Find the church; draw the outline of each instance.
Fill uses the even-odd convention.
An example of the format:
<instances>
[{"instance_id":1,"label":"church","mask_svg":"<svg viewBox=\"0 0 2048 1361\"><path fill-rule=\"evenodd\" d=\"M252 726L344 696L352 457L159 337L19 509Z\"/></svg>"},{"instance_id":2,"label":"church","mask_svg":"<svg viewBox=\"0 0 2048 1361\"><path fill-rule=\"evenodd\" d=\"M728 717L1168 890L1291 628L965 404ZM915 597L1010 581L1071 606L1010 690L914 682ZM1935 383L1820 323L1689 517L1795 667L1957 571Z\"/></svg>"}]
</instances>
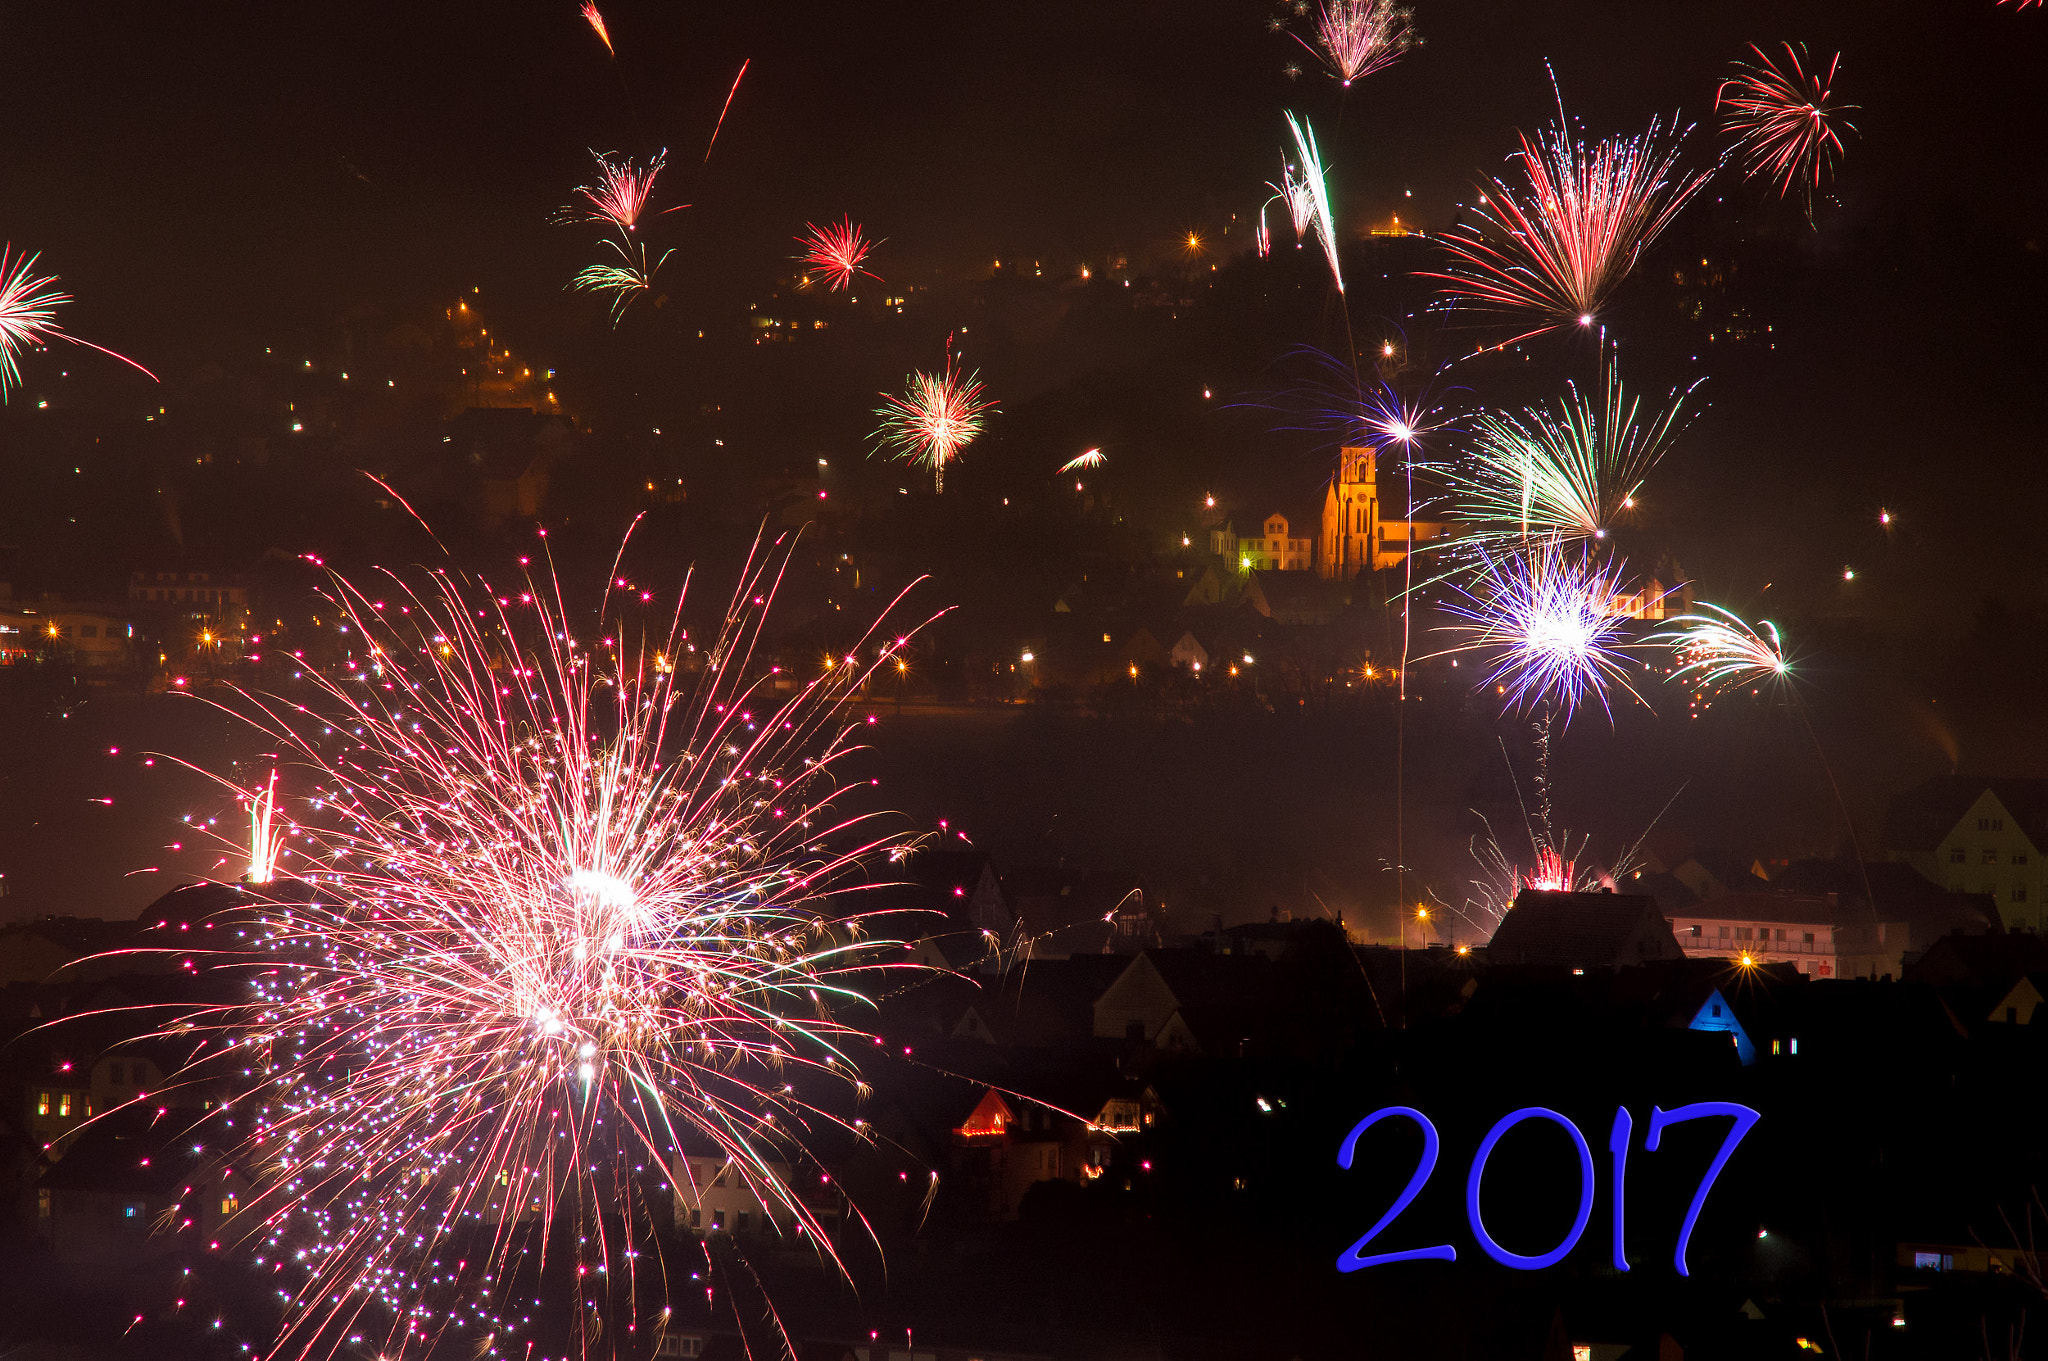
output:
<instances>
[{"instance_id":1,"label":"church","mask_svg":"<svg viewBox=\"0 0 2048 1361\"><path fill-rule=\"evenodd\" d=\"M1447 521L1408 520L1404 489L1398 483L1389 487L1397 518L1383 518L1383 501L1377 478L1377 451L1371 447L1342 447L1339 470L1327 489L1322 515L1317 571L1325 579L1348 580L1364 570L1383 570L1400 566L1409 551L1446 537L1452 528Z\"/></svg>"}]
</instances>

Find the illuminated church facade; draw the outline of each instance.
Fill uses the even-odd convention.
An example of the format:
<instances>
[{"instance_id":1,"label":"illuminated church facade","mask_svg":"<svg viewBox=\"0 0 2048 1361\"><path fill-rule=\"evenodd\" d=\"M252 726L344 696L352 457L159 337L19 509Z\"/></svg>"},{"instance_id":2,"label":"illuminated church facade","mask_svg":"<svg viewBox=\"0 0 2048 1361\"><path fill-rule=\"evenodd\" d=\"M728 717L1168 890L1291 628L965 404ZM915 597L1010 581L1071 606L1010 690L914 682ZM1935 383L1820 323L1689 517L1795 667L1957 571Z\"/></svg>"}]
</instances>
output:
<instances>
[{"instance_id":1,"label":"illuminated church facade","mask_svg":"<svg viewBox=\"0 0 2048 1361\"><path fill-rule=\"evenodd\" d=\"M1390 486L1395 501L1388 508L1377 479L1376 449L1346 446L1340 450L1339 470L1328 486L1322 512L1317 571L1325 579L1348 580L1364 570L1382 570L1400 566L1410 551L1446 537L1452 529L1447 521L1408 520L1403 488ZM1385 518L1384 509L1393 509L1401 518Z\"/></svg>"}]
</instances>

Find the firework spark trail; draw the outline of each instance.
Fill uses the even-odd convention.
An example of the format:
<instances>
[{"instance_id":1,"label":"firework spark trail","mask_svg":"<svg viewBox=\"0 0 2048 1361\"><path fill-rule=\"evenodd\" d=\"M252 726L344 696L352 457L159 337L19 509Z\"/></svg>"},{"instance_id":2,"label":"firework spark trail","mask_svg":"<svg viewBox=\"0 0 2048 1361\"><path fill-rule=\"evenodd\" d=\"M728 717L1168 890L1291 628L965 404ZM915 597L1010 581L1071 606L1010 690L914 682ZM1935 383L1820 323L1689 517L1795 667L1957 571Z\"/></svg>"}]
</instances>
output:
<instances>
[{"instance_id":1,"label":"firework spark trail","mask_svg":"<svg viewBox=\"0 0 2048 1361\"><path fill-rule=\"evenodd\" d=\"M205 1010L179 1027L209 1034L246 1091L230 1105L256 1128L234 1160L263 1183L239 1219L263 1262L294 1265L280 1349L313 1356L337 1328L367 1328L388 1309L390 1345L469 1324L500 1337L520 1329L490 1288L552 1249L575 1258L579 1317L634 1287L637 1257L666 1201L645 1196L637 1164L670 1176L685 1131L717 1146L743 1187L821 1254L836 1252L790 1171L817 1130L872 1136L846 1112L864 1089L856 1064L872 1038L845 1018L882 962L870 917L846 904L860 868L904 844L834 810L839 759L854 748L840 708L905 639L862 638L858 662L832 668L777 705L754 653L789 547L750 556L720 634L700 653L676 616L629 643L627 607L607 583L590 643L551 575L508 593L436 571L419 590L387 573L388 602L337 576L329 597L362 642L343 671L312 674L313 701L243 693L241 712L316 785L283 838L279 888L248 887L250 944L219 962L260 964L255 1001Z\"/></svg>"},{"instance_id":2,"label":"firework spark trail","mask_svg":"<svg viewBox=\"0 0 2048 1361\"><path fill-rule=\"evenodd\" d=\"M1297 176L1293 167L1283 160L1283 174L1281 184L1266 183L1274 192L1274 198L1286 204L1297 244L1313 229L1315 222L1315 203L1313 193L1305 179Z\"/></svg>"},{"instance_id":3,"label":"firework spark trail","mask_svg":"<svg viewBox=\"0 0 2048 1361\"><path fill-rule=\"evenodd\" d=\"M982 431L987 414L998 404L987 396L976 371L961 375L949 339L945 367L940 373L915 372L908 376L903 396L882 395L886 403L873 413L884 418L874 437L898 458L930 468L935 476L935 490L942 495L945 466Z\"/></svg>"},{"instance_id":4,"label":"firework spark trail","mask_svg":"<svg viewBox=\"0 0 2048 1361\"><path fill-rule=\"evenodd\" d=\"M1442 627L1466 640L1442 653L1479 652L1492 666L1480 683L1500 687L1510 710L1552 705L1568 719L1589 696L1611 714L1607 691L1612 684L1641 701L1627 676L1632 664L1626 653L1625 618L1613 611L1613 602L1625 592L1622 567L1612 559L1597 559L1552 537L1502 553L1480 548L1474 578L1445 609L1466 622Z\"/></svg>"},{"instance_id":5,"label":"firework spark trail","mask_svg":"<svg viewBox=\"0 0 2048 1361\"><path fill-rule=\"evenodd\" d=\"M590 152L597 165L596 183L576 187L575 192L583 197L585 205L572 204L560 210L556 220L564 223L587 222L606 222L624 238L634 232L645 211L656 180L665 163L667 152L664 147L644 165L638 165L629 157L614 157L615 153Z\"/></svg>"},{"instance_id":6,"label":"firework spark trail","mask_svg":"<svg viewBox=\"0 0 2048 1361\"><path fill-rule=\"evenodd\" d=\"M275 878L277 859L281 846L275 819L276 771L273 770L267 785L249 801L251 821L247 882L257 885L267 884Z\"/></svg>"},{"instance_id":7,"label":"firework spark trail","mask_svg":"<svg viewBox=\"0 0 2048 1361\"><path fill-rule=\"evenodd\" d=\"M596 4L591 0L587 0L581 7L581 15L604 44L609 55L616 57L616 53L609 35L606 23Z\"/></svg>"},{"instance_id":8,"label":"firework spark trail","mask_svg":"<svg viewBox=\"0 0 2048 1361\"><path fill-rule=\"evenodd\" d=\"M1286 116L1301 161L1300 184L1302 192L1312 210L1311 220L1322 244L1338 293L1345 292L1339 264L1333 214L1328 194L1326 172L1312 129L1290 111Z\"/></svg>"},{"instance_id":9,"label":"firework spark trail","mask_svg":"<svg viewBox=\"0 0 2048 1361\"><path fill-rule=\"evenodd\" d=\"M1773 178L1781 195L1790 196L1799 185L1811 216L1812 197L1845 149L1836 125L1854 131L1842 114L1857 106L1833 103L1830 90L1842 57L1838 52L1823 73L1805 69L1805 47L1787 42L1782 63L1776 62L1753 44L1754 62L1736 62L1736 74L1719 86L1715 105L1725 111L1724 127L1741 145L1745 176Z\"/></svg>"},{"instance_id":10,"label":"firework spark trail","mask_svg":"<svg viewBox=\"0 0 2048 1361\"><path fill-rule=\"evenodd\" d=\"M1697 685L1702 690L1714 695L1742 686L1782 681L1792 673L1777 626L1765 619L1753 626L1725 608L1701 602L1701 612L1669 619L1666 628L1651 637L1650 642L1669 644L1679 664L1671 679Z\"/></svg>"},{"instance_id":11,"label":"firework spark trail","mask_svg":"<svg viewBox=\"0 0 2048 1361\"><path fill-rule=\"evenodd\" d=\"M1296 35L1296 40L1327 65L1344 86L1386 67L1417 43L1412 28L1413 13L1389 0L1323 0L1315 24L1316 41L1313 45Z\"/></svg>"},{"instance_id":12,"label":"firework spark trail","mask_svg":"<svg viewBox=\"0 0 2048 1361\"><path fill-rule=\"evenodd\" d=\"M1098 467L1106 462L1106 457L1099 448L1091 448L1060 466L1057 471L1061 474L1065 474Z\"/></svg>"},{"instance_id":13,"label":"firework spark trail","mask_svg":"<svg viewBox=\"0 0 2048 1361\"><path fill-rule=\"evenodd\" d=\"M1532 138L1525 133L1512 159L1519 161L1527 185L1518 189L1492 178L1484 186L1488 203L1476 211L1484 226L1442 238L1451 258L1446 271L1422 273L1448 283L1443 295L1449 304L1542 316L1544 323L1501 344L1511 344L1566 324L1588 326L1641 254L1710 178L1710 172L1681 173L1677 165L1687 129L1668 132L1658 118L1639 136L1609 138L1590 145L1574 133L1559 95L1557 125Z\"/></svg>"},{"instance_id":14,"label":"firework spark trail","mask_svg":"<svg viewBox=\"0 0 2048 1361\"><path fill-rule=\"evenodd\" d=\"M127 356L65 332L56 319L56 308L73 301L70 295L58 290L56 276L41 276L32 272L40 252L15 252L10 243L0 243L0 404L21 381L17 360L20 353L58 339L113 357L158 381L154 373Z\"/></svg>"},{"instance_id":15,"label":"firework spark trail","mask_svg":"<svg viewBox=\"0 0 2048 1361\"><path fill-rule=\"evenodd\" d=\"M743 59L742 65L737 73L716 121L705 152L704 163L708 164L714 147L741 82L750 64L751 58Z\"/></svg>"},{"instance_id":16,"label":"firework spark trail","mask_svg":"<svg viewBox=\"0 0 2048 1361\"><path fill-rule=\"evenodd\" d=\"M852 223L849 215L839 224L822 227L806 222L807 236L794 238L805 250L805 254L797 258L827 277L829 292L848 288L857 272L881 282L880 276L862 267L862 262L879 242L866 241L858 224Z\"/></svg>"},{"instance_id":17,"label":"firework spark trail","mask_svg":"<svg viewBox=\"0 0 2048 1361\"><path fill-rule=\"evenodd\" d=\"M1570 539L1603 539L1634 509L1642 484L1691 419L1683 403L1699 384L1671 393L1662 408L1644 415L1641 398L1626 394L1616 365L1608 363L1598 404L1570 383L1567 394L1548 408L1527 408L1515 414L1485 412L1473 419L1474 445L1470 459L1448 465L1443 474L1456 518L1476 526L1463 546L1555 535Z\"/></svg>"}]
</instances>

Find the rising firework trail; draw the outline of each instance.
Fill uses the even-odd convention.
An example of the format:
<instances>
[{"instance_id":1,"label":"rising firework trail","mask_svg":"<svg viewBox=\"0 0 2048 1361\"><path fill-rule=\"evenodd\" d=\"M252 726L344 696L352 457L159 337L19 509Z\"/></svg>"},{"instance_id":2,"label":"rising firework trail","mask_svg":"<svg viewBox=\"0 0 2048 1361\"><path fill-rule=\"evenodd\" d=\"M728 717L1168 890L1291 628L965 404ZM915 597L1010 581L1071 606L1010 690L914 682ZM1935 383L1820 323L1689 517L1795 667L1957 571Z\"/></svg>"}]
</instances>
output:
<instances>
[{"instance_id":1,"label":"rising firework trail","mask_svg":"<svg viewBox=\"0 0 2048 1361\"><path fill-rule=\"evenodd\" d=\"M1553 537L1501 553L1479 549L1476 576L1445 609L1465 622L1444 627L1464 640L1447 652L1476 652L1491 666L1480 683L1498 687L1510 710L1553 707L1568 720L1582 702L1595 697L1609 713L1608 688L1614 685L1641 701L1627 676L1633 665L1626 653L1625 617L1614 609L1614 602L1625 593L1621 567L1611 558L1596 558Z\"/></svg>"},{"instance_id":2,"label":"rising firework trail","mask_svg":"<svg viewBox=\"0 0 2048 1361\"><path fill-rule=\"evenodd\" d=\"M57 289L56 276L40 276L33 271L40 253L16 253L10 243L0 243L0 404L21 382L17 356L27 350L41 347L53 340L60 340L105 354L133 367L157 382L156 375L139 363L112 350L67 333L56 320L57 309L73 300L70 295Z\"/></svg>"},{"instance_id":3,"label":"rising firework trail","mask_svg":"<svg viewBox=\"0 0 2048 1361\"><path fill-rule=\"evenodd\" d=\"M1317 13L1314 45L1298 37L1297 41L1326 64L1344 87L1393 63L1404 52L1415 45L1412 12L1388 0L1325 0Z\"/></svg>"},{"instance_id":4,"label":"rising firework trail","mask_svg":"<svg viewBox=\"0 0 2048 1361\"><path fill-rule=\"evenodd\" d=\"M1527 408L1517 413L1483 413L1472 420L1473 446L1470 456L1443 470L1455 517L1476 527L1462 542L1469 545L1535 537L1603 540L1635 510L1644 481L1683 430L1689 417L1683 402L1698 385L1671 393L1662 407L1645 414L1640 398L1625 393L1616 365L1609 362L1597 402L1569 384L1567 395L1548 407Z\"/></svg>"},{"instance_id":5,"label":"rising firework trail","mask_svg":"<svg viewBox=\"0 0 2048 1361\"><path fill-rule=\"evenodd\" d=\"M1299 191L1310 211L1310 220L1322 244L1335 286L1340 294L1345 291L1339 263L1333 213L1328 192L1326 171L1311 127L1288 111L1286 117L1301 163ZM1290 210L1295 202L1290 195Z\"/></svg>"},{"instance_id":6,"label":"rising firework trail","mask_svg":"<svg viewBox=\"0 0 2048 1361\"><path fill-rule=\"evenodd\" d=\"M1657 118L1639 136L1609 138L1589 145L1572 127L1559 95L1557 124L1533 138L1524 133L1512 159L1520 164L1521 185L1490 178L1483 186L1485 205L1476 210L1481 225L1442 237L1450 259L1445 271L1424 274L1447 282L1444 297L1449 305L1525 315L1542 323L1502 343L1509 344L1563 325L1591 326L1604 303L1643 252L1710 177L1709 172L1685 173L1678 166L1685 131L1671 131Z\"/></svg>"},{"instance_id":7,"label":"rising firework trail","mask_svg":"<svg viewBox=\"0 0 2048 1361\"><path fill-rule=\"evenodd\" d=\"M840 224L821 227L807 222L807 236L795 238L806 251L798 259L827 278L829 291L837 291L849 287L856 273L881 281L880 276L861 266L863 261L879 242L869 242L863 236L862 229L847 217Z\"/></svg>"},{"instance_id":8,"label":"rising firework trail","mask_svg":"<svg viewBox=\"0 0 2048 1361\"><path fill-rule=\"evenodd\" d=\"M1842 115L1856 106L1834 102L1830 91L1842 57L1837 53L1824 70L1807 70L1804 47L1786 43L1783 60L1774 60L1752 44L1755 62L1736 62L1735 73L1717 92L1717 107L1724 111L1724 126L1740 146L1745 176L1774 180L1781 196L1801 192L1810 218L1813 197L1844 148L1839 129L1855 130Z\"/></svg>"},{"instance_id":9,"label":"rising firework trail","mask_svg":"<svg viewBox=\"0 0 2048 1361\"><path fill-rule=\"evenodd\" d=\"M940 373L913 372L906 380L906 390L900 397L882 393L886 403L873 413L884 418L874 437L892 456L927 467L934 473L936 493L942 493L945 467L982 431L987 414L998 404L987 396L976 372L960 374L949 337L945 367Z\"/></svg>"},{"instance_id":10,"label":"rising firework trail","mask_svg":"<svg viewBox=\"0 0 2048 1361\"><path fill-rule=\"evenodd\" d=\"M707 145L704 162L708 163L720 131L733 102L740 84L750 64L751 58L746 58L742 63L719 114Z\"/></svg>"},{"instance_id":11,"label":"rising firework trail","mask_svg":"<svg viewBox=\"0 0 2048 1361\"><path fill-rule=\"evenodd\" d=\"M234 1168L256 1184L225 1230L278 1287L284 1327L271 1355L361 1355L533 1355L536 1277L544 1264L574 1297L550 1301L573 1330L572 1355L596 1355L667 1304L658 1225L701 1191L685 1149L714 1148L732 1184L766 1208L769 1233L837 1260L808 1150L822 1133L873 1139L855 1114L884 942L854 893L870 866L906 851L869 813L842 810L841 759L856 747L843 707L906 640L872 633L784 700L758 648L791 543L751 554L716 636L693 639L680 620L610 582L578 608L550 572L498 584L444 572L329 585L330 604L358 642L338 671L311 674L312 695L245 695L229 706L280 746L298 790L269 887L250 882L231 920L246 942L212 957L254 983L251 1000L200 1010L175 1027L212 1052L181 1076L238 1088L219 1124ZM242 800L268 796L223 782Z\"/></svg>"}]
</instances>

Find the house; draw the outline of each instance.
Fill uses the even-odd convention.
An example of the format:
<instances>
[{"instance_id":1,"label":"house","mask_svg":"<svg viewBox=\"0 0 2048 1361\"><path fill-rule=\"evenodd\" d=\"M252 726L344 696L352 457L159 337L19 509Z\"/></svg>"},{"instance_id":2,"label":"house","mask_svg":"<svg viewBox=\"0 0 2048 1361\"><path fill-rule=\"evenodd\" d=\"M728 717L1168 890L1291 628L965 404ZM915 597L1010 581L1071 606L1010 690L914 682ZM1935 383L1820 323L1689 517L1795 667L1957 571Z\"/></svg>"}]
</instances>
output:
<instances>
[{"instance_id":1,"label":"house","mask_svg":"<svg viewBox=\"0 0 2048 1361\"><path fill-rule=\"evenodd\" d=\"M775 1186L793 1187L790 1165L770 1158L761 1170L735 1161L707 1141L695 1141L690 1149L672 1156L670 1172L674 1195L674 1220L676 1229L699 1235L728 1234L740 1237L796 1237L805 1232L795 1211L775 1192ZM844 1204L836 1197L809 1197L799 1202L821 1224L837 1220Z\"/></svg>"},{"instance_id":2,"label":"house","mask_svg":"<svg viewBox=\"0 0 2048 1361\"><path fill-rule=\"evenodd\" d=\"M1261 956L1215 955L1203 950L1145 950L1134 958L1093 1004L1093 1033L1097 1038L1141 1041L1168 1052L1217 1055L1240 1052L1248 1037L1252 1015L1272 1002L1272 963Z\"/></svg>"},{"instance_id":3,"label":"house","mask_svg":"<svg viewBox=\"0 0 2048 1361\"><path fill-rule=\"evenodd\" d=\"M2037 1010L2048 997L2048 974L2033 974L2019 978L1992 1009L1988 1018L1994 1022L2024 1025L2032 1024Z\"/></svg>"},{"instance_id":4,"label":"house","mask_svg":"<svg viewBox=\"0 0 2048 1361\"><path fill-rule=\"evenodd\" d=\"M1560 966L1579 971L1591 968L1614 968L1682 957L1681 947L1653 897L1608 893L1572 893L1523 890L1502 919L1486 949L1491 964Z\"/></svg>"},{"instance_id":5,"label":"house","mask_svg":"<svg viewBox=\"0 0 2048 1361\"><path fill-rule=\"evenodd\" d=\"M1266 516L1257 536L1240 538L1235 532L1230 522L1210 531L1211 550L1228 568L1233 566L1240 571L1308 571L1312 565L1313 540L1292 535L1289 518L1280 512Z\"/></svg>"},{"instance_id":6,"label":"house","mask_svg":"<svg viewBox=\"0 0 2048 1361\"><path fill-rule=\"evenodd\" d=\"M1041 1182L1085 1183L1102 1177L1111 1167L1119 1140L1144 1134L1163 1119L1163 1107L1154 1088L1128 1082L1107 1072L1099 1078L1076 1077L1032 1084L1045 1098L1037 1101L986 1087L964 1120L952 1129L954 1171L968 1183L970 1199L983 1204L990 1219L1013 1219L1031 1186Z\"/></svg>"},{"instance_id":7,"label":"house","mask_svg":"<svg viewBox=\"0 0 2048 1361\"><path fill-rule=\"evenodd\" d=\"M914 851L903 864L901 881L879 886L869 900L872 910L912 913L898 929L914 937L913 960L935 968L962 969L993 961L999 952L1012 946L1017 913L989 855L978 850L929 848Z\"/></svg>"},{"instance_id":8,"label":"house","mask_svg":"<svg viewBox=\"0 0 2048 1361\"><path fill-rule=\"evenodd\" d=\"M1279 624L1298 625L1326 625L1335 620L1343 606L1336 592L1320 579L1311 575L1261 571L1253 571L1246 582L1244 601L1253 610Z\"/></svg>"},{"instance_id":9,"label":"house","mask_svg":"<svg viewBox=\"0 0 2048 1361\"><path fill-rule=\"evenodd\" d=\"M1954 892L1990 894L2008 928L2041 931L2044 894L2048 894L2043 857L2048 850L2048 779L1944 776L1930 779L1895 799L1887 810L1883 844L1888 858L1914 866L1925 878Z\"/></svg>"},{"instance_id":10,"label":"house","mask_svg":"<svg viewBox=\"0 0 2048 1361\"><path fill-rule=\"evenodd\" d=\"M1718 988L1711 988L1687 1024L1687 1029L1698 1032L1728 1035L1732 1041L1742 1066L1750 1066L1756 1061L1756 1048L1749 1035L1726 998Z\"/></svg>"},{"instance_id":11,"label":"house","mask_svg":"<svg viewBox=\"0 0 2048 1361\"><path fill-rule=\"evenodd\" d=\"M1743 892L1719 895L1686 908L1671 916L1671 927L1683 952L1690 958L1716 959L1732 964L1792 963L1802 973L1818 978L1877 976L1863 969L1845 974L1840 952L1850 946L1850 934L1837 923L1842 910L1833 898L1780 893ZM1866 929L1853 938L1866 952L1883 947L1886 923L1862 922ZM1900 966L1895 960L1878 972L1895 976Z\"/></svg>"},{"instance_id":12,"label":"house","mask_svg":"<svg viewBox=\"0 0 2048 1361\"><path fill-rule=\"evenodd\" d=\"M1195 636L1192 631L1183 631L1168 653L1169 664L1178 667L1183 667L1197 673L1203 671L1210 663L1210 652Z\"/></svg>"}]
</instances>

